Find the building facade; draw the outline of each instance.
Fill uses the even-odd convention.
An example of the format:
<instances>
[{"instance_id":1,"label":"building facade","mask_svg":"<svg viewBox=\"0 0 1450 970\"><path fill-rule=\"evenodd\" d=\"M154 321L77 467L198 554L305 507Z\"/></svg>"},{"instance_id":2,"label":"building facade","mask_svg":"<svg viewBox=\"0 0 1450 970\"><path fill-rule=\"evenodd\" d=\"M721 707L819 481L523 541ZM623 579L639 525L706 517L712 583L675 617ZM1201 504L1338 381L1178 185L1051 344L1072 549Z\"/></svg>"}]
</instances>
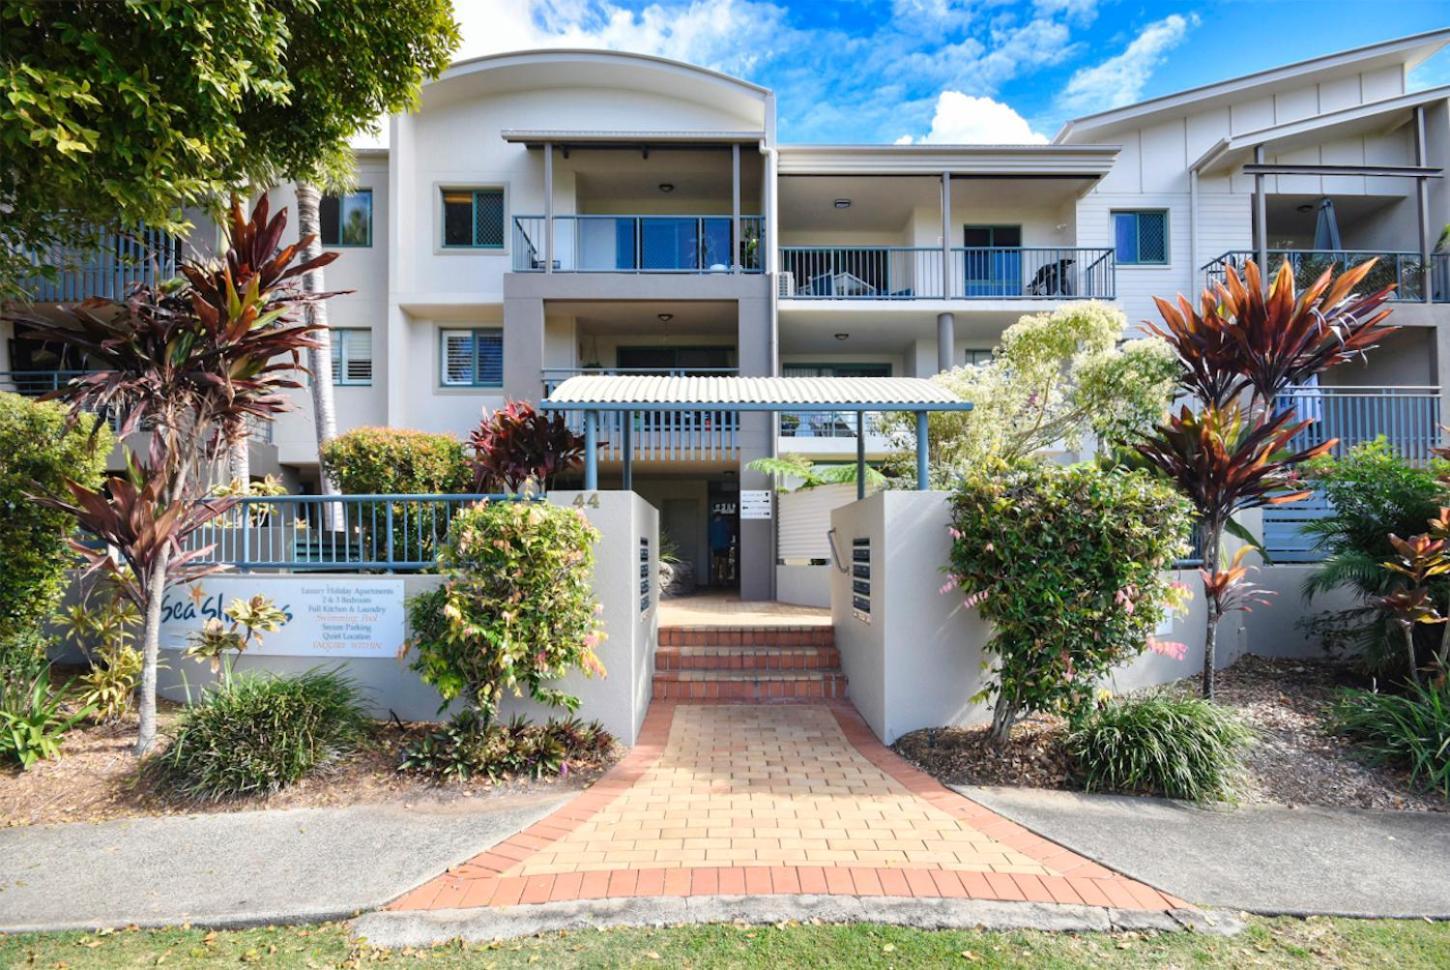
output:
<instances>
[{"instance_id":1,"label":"building facade","mask_svg":"<svg viewBox=\"0 0 1450 970\"><path fill-rule=\"evenodd\" d=\"M327 271L327 289L348 291L329 302L339 429L381 424L466 435L484 412L512 399L537 401L573 373L925 376L987 358L1003 330L1023 315L1090 298L1121 308L1131 322L1157 318L1151 297L1193 293L1247 258L1288 259L1306 281L1327 266L1379 258L1375 280L1397 283L1396 334L1363 366L1341 367L1312 392L1330 433L1355 441L1383 432L1418 457L1439 439L1443 362L1450 362L1450 254L1435 248L1450 215L1450 88L1408 92L1407 71L1450 41L1447 30L1323 57L1070 121L1049 145L780 145L772 91L709 70L641 55L569 50L511 53L459 63L424 88L418 111L390 119L388 148L359 150L356 190L323 206L324 245L344 253ZM793 573L826 568L821 529L778 529L772 519L740 518L741 492L769 489L771 480L747 467L754 458L794 452L821 461L853 459L859 442L856 419L830 413L763 415L684 410L614 419L603 428L603 488L618 486L627 419L635 490L660 510L661 534L704 585L771 599L782 585L826 588L826 577ZM254 472L279 471L298 489L316 488L316 442L307 394L258 443ZM41 304L117 291L141 271L118 269L122 241L81 271L36 293ZM38 388L46 377L85 365L7 334L0 387ZM893 446L870 419L859 430L868 457L883 458ZM215 228L202 221L185 245L204 252L217 244ZM273 203L292 206L291 190L280 188ZM153 241L174 262L178 244Z\"/></svg>"}]
</instances>

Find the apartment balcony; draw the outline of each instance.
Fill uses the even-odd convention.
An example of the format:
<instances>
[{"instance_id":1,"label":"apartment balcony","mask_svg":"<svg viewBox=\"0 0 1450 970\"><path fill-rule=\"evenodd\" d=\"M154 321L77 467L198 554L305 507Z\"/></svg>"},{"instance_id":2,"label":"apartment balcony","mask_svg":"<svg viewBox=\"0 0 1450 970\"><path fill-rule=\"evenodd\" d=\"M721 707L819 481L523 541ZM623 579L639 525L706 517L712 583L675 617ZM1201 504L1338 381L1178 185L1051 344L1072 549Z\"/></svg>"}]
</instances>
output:
<instances>
[{"instance_id":1,"label":"apartment balcony","mask_svg":"<svg viewBox=\"0 0 1450 970\"><path fill-rule=\"evenodd\" d=\"M1281 409L1293 408L1298 419L1315 421L1291 441L1290 448L1297 451L1336 438L1331 454L1341 457L1354 447L1382 436L1395 451L1415 465L1428 464L1441 436L1441 389L1437 386L1338 386L1295 389L1279 396L1275 405ZM1265 508L1263 515L1265 548L1276 563L1315 563L1324 557L1311 536L1304 534L1303 525L1332 513L1332 508L1324 496L1317 494L1299 502Z\"/></svg>"},{"instance_id":2,"label":"apartment balcony","mask_svg":"<svg viewBox=\"0 0 1450 970\"><path fill-rule=\"evenodd\" d=\"M1361 286L1368 293L1393 283L1396 288L1391 299L1398 302L1425 302L1425 277L1423 260L1418 252L1379 250L1325 250L1269 249L1268 254L1271 271L1276 272L1285 259L1291 264L1297 288L1307 286L1327 269L1334 268L1337 272L1357 266L1372 259L1378 261ZM1259 258L1253 250L1238 250L1225 253L1203 266L1207 286L1224 281L1228 266L1240 272L1246 262ZM1431 253L1430 273L1431 303L1450 303L1450 253Z\"/></svg>"},{"instance_id":3,"label":"apartment balcony","mask_svg":"<svg viewBox=\"0 0 1450 970\"><path fill-rule=\"evenodd\" d=\"M817 456L850 456L856 453L858 436L864 438L866 451L871 454L880 454L894 450L895 446L881 426L882 414L878 412L862 413L862 434L858 435L855 413L828 411L784 412L779 415L778 450L784 453L793 453L813 458Z\"/></svg>"},{"instance_id":4,"label":"apartment balcony","mask_svg":"<svg viewBox=\"0 0 1450 970\"><path fill-rule=\"evenodd\" d=\"M9 392L32 398L37 398L61 389L74 378L82 376L88 372L75 370L12 370L0 372L0 392ZM254 443L269 444L273 443L273 422L248 417L247 422L249 436ZM113 431L118 430L118 422L115 416L109 416L108 421Z\"/></svg>"},{"instance_id":5,"label":"apartment balcony","mask_svg":"<svg viewBox=\"0 0 1450 970\"><path fill-rule=\"evenodd\" d=\"M1108 248L1019 247L953 247L947 273L941 247L845 246L790 246L781 248L780 297L787 299L814 300L1017 300L1114 299L1116 295L1114 251Z\"/></svg>"},{"instance_id":6,"label":"apartment balcony","mask_svg":"<svg viewBox=\"0 0 1450 970\"><path fill-rule=\"evenodd\" d=\"M22 280L22 287L33 303L72 303L91 298L122 299L137 285L151 286L176 277L181 253L181 240L161 231L144 227L133 231L108 231L101 234L96 246L87 250L61 249L42 254L32 254L32 261L37 267L35 274ZM56 274L45 276L38 268L43 265L58 267Z\"/></svg>"},{"instance_id":7,"label":"apartment balcony","mask_svg":"<svg viewBox=\"0 0 1450 970\"><path fill-rule=\"evenodd\" d=\"M599 454L602 461L622 461L627 447L634 462L732 462L738 460L740 420L739 412L704 409L684 409L668 411L601 412L599 416ZM624 368L552 368L543 371L544 396L549 395L559 384L573 376L592 375L737 376L738 368L677 369ZM583 433L584 416L580 411L566 412L566 419L574 432Z\"/></svg>"},{"instance_id":8,"label":"apartment balcony","mask_svg":"<svg viewBox=\"0 0 1450 970\"><path fill-rule=\"evenodd\" d=\"M734 265L733 217L727 215L671 214L667 215L570 215L553 217L554 243L553 271L563 273L700 274L731 272ZM521 215L513 218L513 272L545 272L547 218L541 215ZM764 217L755 215L740 216L739 267L741 272L761 273Z\"/></svg>"}]
</instances>

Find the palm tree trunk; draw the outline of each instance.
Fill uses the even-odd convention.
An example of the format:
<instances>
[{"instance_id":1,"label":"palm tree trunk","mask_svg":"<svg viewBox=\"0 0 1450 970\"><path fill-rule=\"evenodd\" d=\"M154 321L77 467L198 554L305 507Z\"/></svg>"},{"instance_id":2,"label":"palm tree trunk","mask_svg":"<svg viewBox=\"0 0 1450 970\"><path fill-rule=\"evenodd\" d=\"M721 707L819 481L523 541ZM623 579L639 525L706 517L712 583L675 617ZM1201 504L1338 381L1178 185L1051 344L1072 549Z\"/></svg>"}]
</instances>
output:
<instances>
[{"instance_id":1,"label":"palm tree trunk","mask_svg":"<svg viewBox=\"0 0 1450 970\"><path fill-rule=\"evenodd\" d=\"M250 438L249 436L232 443L228 449L228 476L231 482L238 482L248 486L250 482Z\"/></svg>"},{"instance_id":2,"label":"palm tree trunk","mask_svg":"<svg viewBox=\"0 0 1450 970\"><path fill-rule=\"evenodd\" d=\"M163 548L154 564L147 587L147 599L143 627L143 669L136 697L139 722L135 753L139 758L147 755L155 745L157 733L157 689L160 631L168 565L170 556L169 550Z\"/></svg>"},{"instance_id":3,"label":"palm tree trunk","mask_svg":"<svg viewBox=\"0 0 1450 970\"><path fill-rule=\"evenodd\" d=\"M321 495L337 495L339 491L323 457L323 448L338 435L333 386L331 343L325 300L305 304L306 322L324 328L312 335L319 345L308 350L308 368L311 373L311 390L318 450L318 459ZM311 236L312 240L302 251L302 260L311 259L321 254L320 229L320 193L316 186L298 181L296 189L300 235L304 237ZM303 290L308 293L321 293L325 287L323 269L314 269L303 275Z\"/></svg>"}]
</instances>

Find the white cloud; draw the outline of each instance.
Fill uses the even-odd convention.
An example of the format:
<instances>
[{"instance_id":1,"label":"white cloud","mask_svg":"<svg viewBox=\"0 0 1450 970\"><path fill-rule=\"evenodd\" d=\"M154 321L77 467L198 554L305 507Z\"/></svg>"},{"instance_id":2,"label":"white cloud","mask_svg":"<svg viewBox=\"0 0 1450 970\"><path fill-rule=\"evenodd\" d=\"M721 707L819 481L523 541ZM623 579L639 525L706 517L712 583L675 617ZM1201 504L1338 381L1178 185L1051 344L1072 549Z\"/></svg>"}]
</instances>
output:
<instances>
[{"instance_id":1,"label":"white cloud","mask_svg":"<svg viewBox=\"0 0 1450 970\"><path fill-rule=\"evenodd\" d=\"M757 0L694 0L686 5L664 6L656 2L635 12L607 1L590 3L579 0L457 0L454 11L464 40L456 58L465 59L510 50L563 47L612 49L667 57L737 74L748 72L755 63L777 51L789 38L785 25L785 11L774 4Z\"/></svg>"},{"instance_id":2,"label":"white cloud","mask_svg":"<svg viewBox=\"0 0 1450 970\"><path fill-rule=\"evenodd\" d=\"M896 144L1041 144L1049 139L1033 130L1027 121L1008 105L988 97L971 96L959 91L945 89L938 97L930 131L918 140L906 134L896 140Z\"/></svg>"},{"instance_id":3,"label":"white cloud","mask_svg":"<svg viewBox=\"0 0 1450 970\"><path fill-rule=\"evenodd\" d=\"M1198 25L1199 19L1195 13L1185 17L1174 14L1148 25L1128 46L1123 52L1093 67L1080 69L1072 75L1059 99L1060 105L1067 110L1077 112L1096 112L1131 103L1139 99L1146 83L1156 68L1163 63L1168 53L1182 42L1189 29Z\"/></svg>"}]
</instances>

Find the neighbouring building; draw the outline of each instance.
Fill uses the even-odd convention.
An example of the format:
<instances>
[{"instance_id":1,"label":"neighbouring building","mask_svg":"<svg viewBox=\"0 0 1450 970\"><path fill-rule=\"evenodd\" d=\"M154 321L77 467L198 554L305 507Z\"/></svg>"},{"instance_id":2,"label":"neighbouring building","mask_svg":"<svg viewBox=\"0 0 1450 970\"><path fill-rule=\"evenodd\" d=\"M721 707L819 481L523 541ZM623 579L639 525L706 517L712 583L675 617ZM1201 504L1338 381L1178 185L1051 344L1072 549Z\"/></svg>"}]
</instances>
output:
<instances>
[{"instance_id":1,"label":"neighbouring building","mask_svg":"<svg viewBox=\"0 0 1450 970\"><path fill-rule=\"evenodd\" d=\"M461 62L424 88L417 112L391 118L387 149L359 150L356 191L323 205L323 243L345 254L327 270L331 322L339 429L383 424L465 435L484 410L510 399L540 400L558 381L581 372L771 375L926 376L989 356L1001 332L1022 315L1089 298L1119 306L1131 321L1157 317L1150 297L1194 292L1246 258L1289 259L1304 280L1331 264L1381 259L1374 280L1398 284L1394 320L1403 327L1364 365L1339 368L1311 393L1327 433L1350 443L1382 433L1416 459L1437 443L1450 347L1450 254L1435 247L1450 218L1450 86L1409 92L1407 71L1450 41L1448 29L1325 56L1070 121L1049 145L781 145L771 90L702 68L641 55L575 50L518 52ZM633 488L659 510L661 531L703 584L766 600L788 586L792 596L823 603L828 595L824 529L777 527L777 520L740 517L740 492L769 488L769 479L745 467L756 457L791 452L822 460L851 460L859 447L855 418L829 413L762 415L683 410L632 418ZM185 244L150 233L119 234L75 271L35 289L39 304L118 294L133 280L171 272L185 245L204 252L216 246L216 228L203 221ZM253 470L281 473L296 490L316 489L316 447L309 399L299 393L299 408L258 434ZM17 338L5 327L0 388L38 393L87 363ZM617 417L603 428L604 487L618 486L623 430ZM893 446L869 419L861 429L868 457L881 459ZM1293 529L1266 519L1265 528L1293 557ZM830 503L802 512L829 522Z\"/></svg>"}]
</instances>

